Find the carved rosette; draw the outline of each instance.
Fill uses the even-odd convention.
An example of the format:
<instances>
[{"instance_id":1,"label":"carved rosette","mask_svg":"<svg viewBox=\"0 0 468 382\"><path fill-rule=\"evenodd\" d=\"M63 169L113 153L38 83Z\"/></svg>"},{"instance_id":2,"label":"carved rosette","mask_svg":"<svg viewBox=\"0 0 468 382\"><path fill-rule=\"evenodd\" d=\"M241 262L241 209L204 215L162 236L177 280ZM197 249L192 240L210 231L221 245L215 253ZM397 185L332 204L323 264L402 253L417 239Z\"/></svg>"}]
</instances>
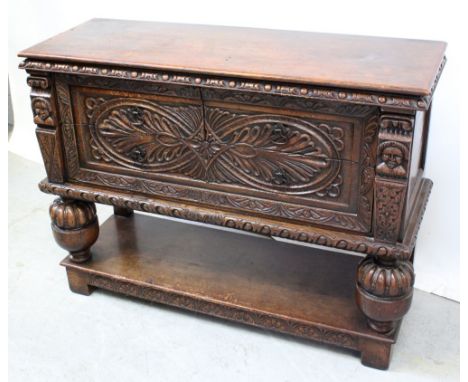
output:
<instances>
[{"instance_id":1,"label":"carved rosette","mask_svg":"<svg viewBox=\"0 0 468 382\"><path fill-rule=\"evenodd\" d=\"M96 204L79 200L62 198L58 198L52 204L49 210L54 238L61 247L69 251L71 260L78 262L82 262L88 260L91 255L89 249L96 241L99 233L99 228L95 205Z\"/></svg>"}]
</instances>

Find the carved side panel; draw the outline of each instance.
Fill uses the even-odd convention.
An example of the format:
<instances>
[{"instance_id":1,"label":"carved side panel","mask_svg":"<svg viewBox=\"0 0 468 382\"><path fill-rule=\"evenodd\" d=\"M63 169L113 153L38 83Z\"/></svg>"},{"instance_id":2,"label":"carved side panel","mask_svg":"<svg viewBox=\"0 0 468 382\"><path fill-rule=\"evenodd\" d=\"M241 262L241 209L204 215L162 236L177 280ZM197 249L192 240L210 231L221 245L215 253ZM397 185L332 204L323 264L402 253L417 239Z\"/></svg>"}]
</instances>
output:
<instances>
[{"instance_id":1,"label":"carved side panel","mask_svg":"<svg viewBox=\"0 0 468 382\"><path fill-rule=\"evenodd\" d=\"M58 127L58 117L55 102L55 96L53 91L52 80L49 76L43 74L39 75L31 74L27 79L27 83L31 88L31 105L33 113L34 122L37 126L36 133L48 178L52 182L64 182L64 166L61 148L61 144L60 135Z\"/></svg>"},{"instance_id":2,"label":"carved side panel","mask_svg":"<svg viewBox=\"0 0 468 382\"><path fill-rule=\"evenodd\" d=\"M374 234L376 239L388 242L395 242L399 239L402 220L402 214L405 204L408 183L409 165L411 160L410 155L413 135L414 123L414 117L407 115L391 114L383 113L380 118L377 153L377 161L375 169L376 173L374 193L375 218L374 219Z\"/></svg>"}]
</instances>

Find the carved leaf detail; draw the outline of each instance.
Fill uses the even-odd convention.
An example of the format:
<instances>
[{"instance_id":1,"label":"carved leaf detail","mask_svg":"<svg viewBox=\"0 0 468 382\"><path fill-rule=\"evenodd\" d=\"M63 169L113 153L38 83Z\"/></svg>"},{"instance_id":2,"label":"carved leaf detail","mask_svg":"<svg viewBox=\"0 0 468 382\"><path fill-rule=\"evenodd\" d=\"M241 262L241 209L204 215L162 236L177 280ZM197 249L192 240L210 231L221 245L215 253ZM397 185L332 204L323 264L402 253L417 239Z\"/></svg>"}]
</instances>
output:
<instances>
[{"instance_id":1,"label":"carved leaf detail","mask_svg":"<svg viewBox=\"0 0 468 382\"><path fill-rule=\"evenodd\" d=\"M339 153L344 147L342 129L324 124L316 125L298 118L266 114L246 115L216 108L206 108L204 122L201 107L197 105L168 106L138 99L114 99L104 102L100 99L88 98L85 102L89 110L91 134L101 151L97 151L101 157L108 157L125 166L159 172L179 174L196 179L217 183L229 183L245 185L268 191L279 191L300 195L323 191L321 196L338 194L339 181L335 181L340 171Z\"/></svg>"}]
</instances>

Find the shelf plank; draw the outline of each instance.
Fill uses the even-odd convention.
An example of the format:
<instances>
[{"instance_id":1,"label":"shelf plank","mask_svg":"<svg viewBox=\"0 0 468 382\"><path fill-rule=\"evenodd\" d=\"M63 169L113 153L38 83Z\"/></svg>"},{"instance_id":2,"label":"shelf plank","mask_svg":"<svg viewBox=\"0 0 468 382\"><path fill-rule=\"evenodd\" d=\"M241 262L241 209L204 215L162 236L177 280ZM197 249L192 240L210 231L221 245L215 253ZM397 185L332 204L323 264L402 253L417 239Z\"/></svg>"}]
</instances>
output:
<instances>
[{"instance_id":1,"label":"shelf plank","mask_svg":"<svg viewBox=\"0 0 468 382\"><path fill-rule=\"evenodd\" d=\"M112 216L102 225L99 238L92 250L92 260L80 264L74 263L67 258L61 262L67 269L72 290L84 294L90 294L89 286L110 290L119 293L273 330L357 350L369 342L387 348L396 341L396 333L389 336L378 334L367 327L364 316L359 312L354 300L355 271L360 257L276 241L266 238L173 221L135 213L131 217ZM73 289L72 284L81 284Z\"/></svg>"}]
</instances>

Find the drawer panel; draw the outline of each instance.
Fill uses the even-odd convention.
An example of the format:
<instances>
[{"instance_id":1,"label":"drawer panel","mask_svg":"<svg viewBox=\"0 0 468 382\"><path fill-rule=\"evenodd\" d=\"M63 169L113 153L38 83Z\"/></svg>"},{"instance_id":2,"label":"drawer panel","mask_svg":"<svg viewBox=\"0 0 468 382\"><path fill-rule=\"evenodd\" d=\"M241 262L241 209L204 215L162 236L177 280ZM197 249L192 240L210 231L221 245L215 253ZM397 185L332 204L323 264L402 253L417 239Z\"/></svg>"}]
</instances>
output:
<instances>
[{"instance_id":1,"label":"drawer panel","mask_svg":"<svg viewBox=\"0 0 468 382\"><path fill-rule=\"evenodd\" d=\"M369 118L320 112L310 112L296 108L274 108L252 104L240 104L218 100L204 100L198 89L182 87L178 89L160 88L147 89L134 85L135 91L128 90L129 81L114 81L106 84L70 77L58 78L57 85L68 100L60 103L61 112L69 111L70 115L64 126L64 137L67 155L71 147L76 146L76 168L68 172L71 180L130 190L136 192L213 206L217 208L241 210L258 215L337 227L362 232L369 232L372 200L371 180L373 173L368 154L373 150L373 144L366 135L375 130Z\"/></svg>"}]
</instances>

